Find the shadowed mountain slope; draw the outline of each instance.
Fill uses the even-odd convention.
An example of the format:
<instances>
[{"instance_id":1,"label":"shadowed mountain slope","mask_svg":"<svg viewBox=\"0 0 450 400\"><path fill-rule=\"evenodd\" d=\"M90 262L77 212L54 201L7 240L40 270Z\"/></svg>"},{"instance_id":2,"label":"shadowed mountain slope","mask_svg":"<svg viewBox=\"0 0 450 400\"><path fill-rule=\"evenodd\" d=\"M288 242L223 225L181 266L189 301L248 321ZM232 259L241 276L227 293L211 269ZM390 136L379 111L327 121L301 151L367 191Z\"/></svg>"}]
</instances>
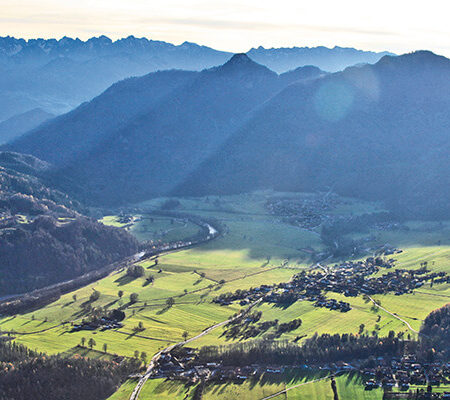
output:
<instances>
[{"instance_id":1,"label":"shadowed mountain slope","mask_svg":"<svg viewBox=\"0 0 450 400\"><path fill-rule=\"evenodd\" d=\"M90 102L83 104L74 110L51 120L12 143L10 147L20 152L32 154L55 165L65 165L84 152L88 152L102 141L105 136L125 125L131 120L150 108L172 92L176 88L184 85L196 76L197 72L181 71L163 71L149 74L140 78L132 78L118 82Z\"/></svg>"},{"instance_id":2,"label":"shadowed mountain slope","mask_svg":"<svg viewBox=\"0 0 450 400\"><path fill-rule=\"evenodd\" d=\"M77 194L88 201L112 204L141 200L152 196L163 195L174 189L190 173L220 147L231 134L243 124L258 107L291 82L303 78L301 70L280 76L251 60L244 54L237 54L222 66L208 69L198 73L178 71L157 73L116 84L99 97L68 114L59 117L13 143L10 148L35 155L56 165L53 180L62 184L70 177L70 185L62 188L68 191L74 191L73 182L77 185ZM308 78L321 75L322 71L310 68L304 75Z\"/></svg>"},{"instance_id":3,"label":"shadowed mountain slope","mask_svg":"<svg viewBox=\"0 0 450 400\"><path fill-rule=\"evenodd\" d=\"M230 57L231 53L220 51L193 43L185 42L179 45L131 36L114 41L105 36L93 37L85 41L65 37L59 40L51 39L35 39L25 40L7 36L0 39L0 121L38 107L55 114L62 114L91 99L99 94L115 82L133 76L140 76L160 70L178 69L199 71L203 69L222 64ZM375 62L385 53L375 53L352 49L316 47L318 48L263 49L250 50L252 58L278 72L284 72L305 65L311 64L332 71L357 63Z\"/></svg>"},{"instance_id":4,"label":"shadowed mountain slope","mask_svg":"<svg viewBox=\"0 0 450 400\"><path fill-rule=\"evenodd\" d=\"M398 212L417 216L425 214L437 217L450 213L448 201L450 182L449 152L450 112L450 60L423 51L396 57L386 56L376 64L349 68L342 72L291 85L268 102L247 124L228 139L227 143L196 171L175 193L186 195L195 195L215 193L232 193L264 188L295 191L328 190L332 188L341 194L387 201Z\"/></svg>"},{"instance_id":5,"label":"shadowed mountain slope","mask_svg":"<svg viewBox=\"0 0 450 400\"><path fill-rule=\"evenodd\" d=\"M38 126L45 121L50 119L55 116L41 109L37 108L26 112L12 117L7 120L0 122L0 144L3 144L19 137L23 134Z\"/></svg>"}]
</instances>

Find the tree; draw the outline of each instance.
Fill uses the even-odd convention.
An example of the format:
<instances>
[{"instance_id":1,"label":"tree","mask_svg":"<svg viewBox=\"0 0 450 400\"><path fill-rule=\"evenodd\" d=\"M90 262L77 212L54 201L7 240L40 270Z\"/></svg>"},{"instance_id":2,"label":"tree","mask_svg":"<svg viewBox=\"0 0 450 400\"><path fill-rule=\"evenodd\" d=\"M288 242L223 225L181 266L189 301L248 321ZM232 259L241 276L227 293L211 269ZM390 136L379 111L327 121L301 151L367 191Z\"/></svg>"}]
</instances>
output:
<instances>
[{"instance_id":1,"label":"tree","mask_svg":"<svg viewBox=\"0 0 450 400\"><path fill-rule=\"evenodd\" d=\"M336 382L334 378L334 376L331 381L331 386L333 393L333 399L335 400L339 400L338 392L337 389Z\"/></svg>"},{"instance_id":2,"label":"tree","mask_svg":"<svg viewBox=\"0 0 450 400\"><path fill-rule=\"evenodd\" d=\"M141 321L139 321L138 325L138 329L142 331L143 330L144 330L143 322Z\"/></svg>"},{"instance_id":3,"label":"tree","mask_svg":"<svg viewBox=\"0 0 450 400\"><path fill-rule=\"evenodd\" d=\"M93 348L96 344L95 340L92 338L90 338L88 342L88 347L89 345L90 349L94 349Z\"/></svg>"},{"instance_id":4,"label":"tree","mask_svg":"<svg viewBox=\"0 0 450 400\"><path fill-rule=\"evenodd\" d=\"M136 303L138 300L139 295L137 293L134 293L130 294L130 302L132 303Z\"/></svg>"},{"instance_id":5,"label":"tree","mask_svg":"<svg viewBox=\"0 0 450 400\"><path fill-rule=\"evenodd\" d=\"M124 294L123 290L119 290L118 293L118 297L121 298L122 298L123 294Z\"/></svg>"},{"instance_id":6,"label":"tree","mask_svg":"<svg viewBox=\"0 0 450 400\"><path fill-rule=\"evenodd\" d=\"M107 351L108 346L107 343L104 343L103 346L103 352L106 353Z\"/></svg>"},{"instance_id":7,"label":"tree","mask_svg":"<svg viewBox=\"0 0 450 400\"><path fill-rule=\"evenodd\" d=\"M187 331L184 331L182 335L184 341L186 341L189 335Z\"/></svg>"},{"instance_id":8,"label":"tree","mask_svg":"<svg viewBox=\"0 0 450 400\"><path fill-rule=\"evenodd\" d=\"M145 274L145 269L140 265L133 265L129 267L128 266L127 272L126 274L134 278L138 278L144 276Z\"/></svg>"},{"instance_id":9,"label":"tree","mask_svg":"<svg viewBox=\"0 0 450 400\"><path fill-rule=\"evenodd\" d=\"M77 301L77 295L75 294L73 294L72 298L74 303L75 302Z\"/></svg>"},{"instance_id":10,"label":"tree","mask_svg":"<svg viewBox=\"0 0 450 400\"><path fill-rule=\"evenodd\" d=\"M137 350L135 350L134 354L134 358L138 359L139 357L139 351Z\"/></svg>"},{"instance_id":11,"label":"tree","mask_svg":"<svg viewBox=\"0 0 450 400\"><path fill-rule=\"evenodd\" d=\"M147 362L147 353L143 351L144 352L141 352L140 358L145 365Z\"/></svg>"},{"instance_id":12,"label":"tree","mask_svg":"<svg viewBox=\"0 0 450 400\"><path fill-rule=\"evenodd\" d=\"M89 300L91 301L89 302L93 302L99 299L100 297L100 292L96 290L93 290L93 291L90 296Z\"/></svg>"},{"instance_id":13,"label":"tree","mask_svg":"<svg viewBox=\"0 0 450 400\"><path fill-rule=\"evenodd\" d=\"M175 299L174 301L173 297L169 297L166 301L167 308L168 307L172 307L175 303Z\"/></svg>"},{"instance_id":14,"label":"tree","mask_svg":"<svg viewBox=\"0 0 450 400\"><path fill-rule=\"evenodd\" d=\"M84 347L85 345L86 339L87 338L83 337L81 339L81 346Z\"/></svg>"},{"instance_id":15,"label":"tree","mask_svg":"<svg viewBox=\"0 0 450 400\"><path fill-rule=\"evenodd\" d=\"M363 333L365 328L365 324L361 323L363 324L360 324L359 328L359 332L357 333L361 334Z\"/></svg>"}]
</instances>

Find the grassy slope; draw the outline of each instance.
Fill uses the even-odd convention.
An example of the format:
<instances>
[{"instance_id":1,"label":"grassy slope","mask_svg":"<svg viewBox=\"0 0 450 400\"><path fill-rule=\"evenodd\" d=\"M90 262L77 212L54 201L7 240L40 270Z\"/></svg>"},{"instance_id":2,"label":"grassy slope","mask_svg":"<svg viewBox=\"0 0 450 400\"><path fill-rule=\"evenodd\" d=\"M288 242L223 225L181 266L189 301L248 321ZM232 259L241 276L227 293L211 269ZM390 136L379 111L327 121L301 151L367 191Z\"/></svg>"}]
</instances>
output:
<instances>
[{"instance_id":1,"label":"grassy slope","mask_svg":"<svg viewBox=\"0 0 450 400\"><path fill-rule=\"evenodd\" d=\"M311 381L326 376L326 372L307 373L303 370L294 372L290 370L280 375L264 375L258 380L249 379L241 383L208 384L203 392L202 399L207 400L216 400L220 399L235 400L257 400L289 388L293 388L275 398L283 400L333 400L333 395L330 378L316 382ZM345 374L336 378L338 392L340 400L381 400L384 392L380 389L365 392L361 377L357 374ZM155 398L170 399L182 399L184 394L188 394L188 400L194 391L181 383L161 379L149 380L141 395L143 400ZM127 382L110 400L124 400L128 398L133 388L134 382Z\"/></svg>"}]
</instances>

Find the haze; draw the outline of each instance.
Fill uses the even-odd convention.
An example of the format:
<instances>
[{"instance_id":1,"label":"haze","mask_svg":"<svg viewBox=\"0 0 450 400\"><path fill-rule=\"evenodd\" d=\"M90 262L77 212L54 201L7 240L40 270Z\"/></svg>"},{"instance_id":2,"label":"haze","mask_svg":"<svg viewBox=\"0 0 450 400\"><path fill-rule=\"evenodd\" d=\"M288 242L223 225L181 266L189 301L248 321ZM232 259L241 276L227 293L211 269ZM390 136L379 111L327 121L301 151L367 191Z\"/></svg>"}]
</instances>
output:
<instances>
[{"instance_id":1,"label":"haze","mask_svg":"<svg viewBox=\"0 0 450 400\"><path fill-rule=\"evenodd\" d=\"M24 38L73 36L86 39L94 35L104 34L114 39L130 35L140 36L177 43L190 41L233 52L244 51L261 45L265 47L334 45L349 46L378 51L385 50L401 53L419 49L428 49L445 56L450 56L450 27L448 20L450 6L446 0L416 1L398 1L380 0L376 4L354 0L310 2L285 0L275 2L266 0L251 0L244 3L238 1L198 0L186 2L179 0L131 0L64 1L54 0L33 1L27 0L0 0L1 13L0 22L0 36L11 35Z\"/></svg>"}]
</instances>

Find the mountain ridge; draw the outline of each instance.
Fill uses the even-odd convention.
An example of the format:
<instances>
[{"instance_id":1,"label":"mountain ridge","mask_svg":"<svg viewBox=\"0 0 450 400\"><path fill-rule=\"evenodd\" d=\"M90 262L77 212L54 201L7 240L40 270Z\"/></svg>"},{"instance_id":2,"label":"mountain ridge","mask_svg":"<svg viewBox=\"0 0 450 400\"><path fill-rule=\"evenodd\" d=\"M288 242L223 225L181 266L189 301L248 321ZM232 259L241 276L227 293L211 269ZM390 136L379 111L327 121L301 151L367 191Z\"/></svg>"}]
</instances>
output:
<instances>
[{"instance_id":1,"label":"mountain ridge","mask_svg":"<svg viewBox=\"0 0 450 400\"><path fill-rule=\"evenodd\" d=\"M125 80L112 86L100 96L67 114L60 116L39 129L30 132L4 148L32 154L54 165L56 181L64 181L63 174L72 177L71 186L75 181L87 183L86 193L100 195L103 202L107 196L112 202L118 194L124 199L134 193L137 199L167 192L201 161L203 160L225 140L231 132L242 124L258 106L291 82L302 77L300 69L288 76L279 76L274 72L252 61L245 55L237 55L220 67L215 67L198 72L170 71L151 73L144 77ZM102 174L112 177L128 189L119 193L105 183ZM317 68L308 68L307 77L324 73ZM142 167L133 171L134 176L129 176L134 169L130 166L137 162ZM179 84L175 84L175 76L180 76ZM165 179L169 170L172 175L170 179ZM113 165L111 160L121 160ZM163 164L166 171L160 170ZM69 186L63 189L70 192Z\"/></svg>"},{"instance_id":2,"label":"mountain ridge","mask_svg":"<svg viewBox=\"0 0 450 400\"><path fill-rule=\"evenodd\" d=\"M142 201L150 197L172 195L190 196L237 193L259 189L271 189L285 191L327 191L334 188L339 194L387 201L392 209L411 214L429 213L436 217L447 211L446 194L434 181L446 182L448 169L444 150L449 148L448 136L450 100L449 60L429 52L420 51L400 56L386 56L377 63L348 67L344 71L328 74L309 66L280 76L255 62L246 55L237 55L222 66L191 73L189 77L150 105L143 101L140 105L140 112L123 121L114 118L121 115L111 104L121 105L142 98L133 96L133 89L125 89L122 97L118 95L122 86L140 86L142 79L151 79L162 72L117 84L93 101L84 105L75 119L76 132L62 135L65 124L52 130L53 122L13 143L8 149L29 152L54 164L53 180L66 183L65 192L81 187L83 200L111 205ZM92 145L84 148L71 159L70 152L87 132L94 132ZM94 123L91 128L82 124L90 120L82 113L89 109ZM47 134L54 140L65 139L56 146L43 140ZM100 126L110 126L96 138ZM105 110L103 114L97 112L96 103ZM421 168L421 163L426 163L430 168ZM56 118L62 121L67 115Z\"/></svg>"},{"instance_id":3,"label":"mountain ridge","mask_svg":"<svg viewBox=\"0 0 450 400\"><path fill-rule=\"evenodd\" d=\"M23 134L50 119L56 116L39 108L35 108L20 114L15 115L4 121L0 122L0 144L4 144L19 137Z\"/></svg>"},{"instance_id":4,"label":"mountain ridge","mask_svg":"<svg viewBox=\"0 0 450 400\"><path fill-rule=\"evenodd\" d=\"M258 189L271 189L285 191L327 190L331 187L345 195L370 197L388 201L397 211L412 214L432 214L435 218L448 212L445 200L449 193L433 181L448 182L449 166L445 159L445 149L449 150L448 133L450 121L444 110L450 108L449 85L450 60L429 52L418 52L396 57L387 56L374 65L355 67L317 79L290 85L273 98L243 127L232 135L224 145L172 194L195 195L234 193ZM426 174L419 161L427 162L430 167Z\"/></svg>"},{"instance_id":5,"label":"mountain ridge","mask_svg":"<svg viewBox=\"0 0 450 400\"><path fill-rule=\"evenodd\" d=\"M0 89L3 95L0 101L0 121L20 113L39 107L54 114L63 114L98 95L115 82L133 76L140 76L160 70L177 69L201 71L224 63L231 57L232 53L216 50L209 47L187 42L177 45L166 42L131 36L113 41L105 36L91 38L85 41L65 37L61 39L17 39L13 37L0 37ZM294 69L303 65L312 64L325 69L319 64L326 58L307 58L301 54L294 56L289 54L282 57L282 65L277 64L277 56L270 57L275 64L268 66L279 73ZM347 53L351 55L352 49L335 55L344 67L359 62L372 62L383 55L376 56L371 53L354 50L359 58L348 58ZM329 48L330 55L337 51Z\"/></svg>"}]
</instances>

